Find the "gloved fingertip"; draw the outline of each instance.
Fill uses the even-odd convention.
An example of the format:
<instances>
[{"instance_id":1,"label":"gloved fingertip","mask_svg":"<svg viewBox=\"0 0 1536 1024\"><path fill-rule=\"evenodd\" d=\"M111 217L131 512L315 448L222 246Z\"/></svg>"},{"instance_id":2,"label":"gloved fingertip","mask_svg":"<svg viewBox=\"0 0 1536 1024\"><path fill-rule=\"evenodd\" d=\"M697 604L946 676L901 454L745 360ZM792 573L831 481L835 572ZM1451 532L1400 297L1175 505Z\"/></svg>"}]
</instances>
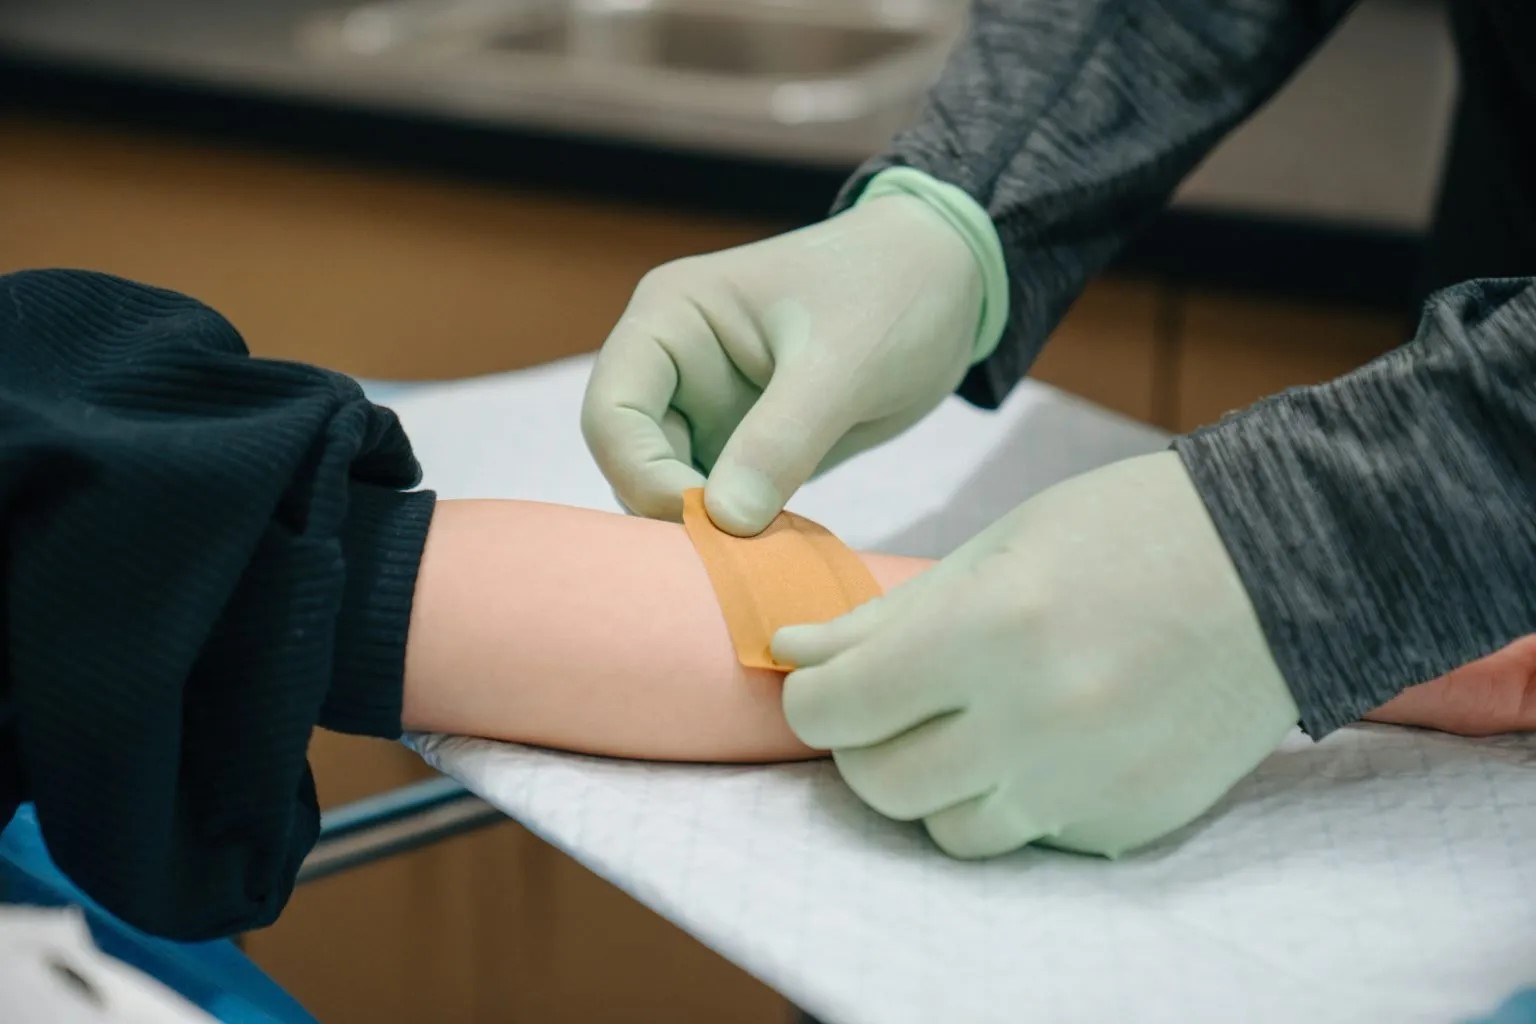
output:
<instances>
[{"instance_id":1,"label":"gloved fingertip","mask_svg":"<svg viewBox=\"0 0 1536 1024\"><path fill-rule=\"evenodd\" d=\"M960 803L926 817L923 824L937 846L950 856L966 860L986 859L1006 854L1042 839L1051 831L1036 824L1029 815L1013 812L1005 806L1000 808L993 794L987 794Z\"/></svg>"},{"instance_id":2,"label":"gloved fingertip","mask_svg":"<svg viewBox=\"0 0 1536 1024\"><path fill-rule=\"evenodd\" d=\"M680 494L674 501L665 496L642 494L627 496L615 487L613 491L614 498L625 514L633 517L680 523L682 511L682 503Z\"/></svg>"},{"instance_id":3,"label":"gloved fingertip","mask_svg":"<svg viewBox=\"0 0 1536 1024\"><path fill-rule=\"evenodd\" d=\"M738 537L752 537L762 532L783 509L785 498L765 475L745 468L714 472L705 486L705 505L710 518L721 529Z\"/></svg>"},{"instance_id":4,"label":"gloved fingertip","mask_svg":"<svg viewBox=\"0 0 1536 1024\"><path fill-rule=\"evenodd\" d=\"M825 657L816 657L827 645L817 640L827 632L821 623L781 627L771 639L771 651L775 660L781 664L800 669L821 662Z\"/></svg>"},{"instance_id":5,"label":"gloved fingertip","mask_svg":"<svg viewBox=\"0 0 1536 1024\"><path fill-rule=\"evenodd\" d=\"M825 667L813 666L794 670L785 678L782 693L782 707L787 725L802 743L819 750L832 750L839 745L847 730L834 693L828 690Z\"/></svg>"},{"instance_id":6,"label":"gloved fingertip","mask_svg":"<svg viewBox=\"0 0 1536 1024\"><path fill-rule=\"evenodd\" d=\"M616 481L613 490L616 498L628 514L659 520L678 522L682 519L682 495L684 491L704 485L704 478L698 471L680 461L668 459L644 467L642 472L626 475Z\"/></svg>"}]
</instances>

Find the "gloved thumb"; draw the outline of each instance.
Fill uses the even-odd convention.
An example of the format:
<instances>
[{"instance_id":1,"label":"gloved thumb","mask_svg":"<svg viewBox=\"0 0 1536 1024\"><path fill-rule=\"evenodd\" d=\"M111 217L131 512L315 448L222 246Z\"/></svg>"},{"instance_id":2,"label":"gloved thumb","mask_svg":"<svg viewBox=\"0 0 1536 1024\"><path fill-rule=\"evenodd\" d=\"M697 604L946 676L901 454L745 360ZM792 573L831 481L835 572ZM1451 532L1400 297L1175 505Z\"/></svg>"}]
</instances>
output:
<instances>
[{"instance_id":1,"label":"gloved thumb","mask_svg":"<svg viewBox=\"0 0 1536 1024\"><path fill-rule=\"evenodd\" d=\"M929 569L925 573L906 581L891 591L866 602L839 617L826 622L780 627L771 640L771 650L776 660L783 664L804 668L822 664L888 628L890 622L899 620L924 604L935 570Z\"/></svg>"},{"instance_id":2,"label":"gloved thumb","mask_svg":"<svg viewBox=\"0 0 1536 1024\"><path fill-rule=\"evenodd\" d=\"M855 420L841 396L827 394L825 383L780 369L737 426L709 473L704 500L711 519L723 531L740 536L756 536L770 523L799 488L808 480Z\"/></svg>"}]
</instances>

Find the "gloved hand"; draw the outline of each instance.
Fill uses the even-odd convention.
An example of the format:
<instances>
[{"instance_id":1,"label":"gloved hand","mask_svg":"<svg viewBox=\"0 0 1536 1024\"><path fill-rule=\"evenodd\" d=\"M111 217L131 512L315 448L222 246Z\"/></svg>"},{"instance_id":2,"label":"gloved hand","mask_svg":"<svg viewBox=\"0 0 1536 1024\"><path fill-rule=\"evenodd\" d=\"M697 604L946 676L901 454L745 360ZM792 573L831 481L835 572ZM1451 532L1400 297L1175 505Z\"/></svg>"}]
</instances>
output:
<instances>
[{"instance_id":1,"label":"gloved hand","mask_svg":"<svg viewBox=\"0 0 1536 1024\"><path fill-rule=\"evenodd\" d=\"M856 207L823 223L747 246L668 264L647 275L597 358L584 403L581 425L589 447L622 503L633 512L659 518L681 518L681 491L706 484L706 506L716 525L739 536L759 533L812 473L906 430L953 391L972 362L991 353L1006 319L1006 284L1000 244L986 213L961 191L907 168L877 175Z\"/></svg>"},{"instance_id":2,"label":"gloved hand","mask_svg":"<svg viewBox=\"0 0 1536 1024\"><path fill-rule=\"evenodd\" d=\"M923 820L937 844L957 857L989 857L1037 840L1059 847L1114 856L1162 836L1201 815L1275 748L1300 717L1234 567L1177 453L1165 452L1109 465L1056 486L1027 501L935 566L892 591L830 623L782 628L772 642L776 658L799 667L786 678L783 700L788 723L804 743L832 751L844 779L865 802L892 819Z\"/></svg>"}]
</instances>

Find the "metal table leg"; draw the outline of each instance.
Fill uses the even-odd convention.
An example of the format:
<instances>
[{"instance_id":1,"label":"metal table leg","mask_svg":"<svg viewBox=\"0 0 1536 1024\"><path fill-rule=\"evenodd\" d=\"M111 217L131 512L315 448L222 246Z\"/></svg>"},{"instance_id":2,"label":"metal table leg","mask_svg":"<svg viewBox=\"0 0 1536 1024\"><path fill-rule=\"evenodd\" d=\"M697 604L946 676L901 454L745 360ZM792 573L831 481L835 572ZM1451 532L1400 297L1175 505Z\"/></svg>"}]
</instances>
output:
<instances>
[{"instance_id":1,"label":"metal table leg","mask_svg":"<svg viewBox=\"0 0 1536 1024\"><path fill-rule=\"evenodd\" d=\"M301 866L297 881L302 884L365 865L506 820L506 816L450 778L441 777L349 803L323 814L319 840Z\"/></svg>"}]
</instances>

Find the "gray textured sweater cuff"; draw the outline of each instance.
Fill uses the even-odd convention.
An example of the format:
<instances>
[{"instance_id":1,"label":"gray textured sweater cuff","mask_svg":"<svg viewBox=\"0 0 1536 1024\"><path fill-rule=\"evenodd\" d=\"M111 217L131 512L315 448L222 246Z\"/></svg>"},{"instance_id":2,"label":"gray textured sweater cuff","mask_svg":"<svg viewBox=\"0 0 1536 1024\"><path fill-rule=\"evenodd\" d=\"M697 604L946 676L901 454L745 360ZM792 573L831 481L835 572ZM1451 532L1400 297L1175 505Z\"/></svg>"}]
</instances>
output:
<instances>
[{"instance_id":1,"label":"gray textured sweater cuff","mask_svg":"<svg viewBox=\"0 0 1536 1024\"><path fill-rule=\"evenodd\" d=\"M1414 342L1337 381L1280 395L1175 442L1242 577L1310 734L1318 738L1415 685L1493 652L1536 626L1536 408L1530 385L1536 370L1536 283L1512 280L1475 282L1447 290L1432 298Z\"/></svg>"}]
</instances>

